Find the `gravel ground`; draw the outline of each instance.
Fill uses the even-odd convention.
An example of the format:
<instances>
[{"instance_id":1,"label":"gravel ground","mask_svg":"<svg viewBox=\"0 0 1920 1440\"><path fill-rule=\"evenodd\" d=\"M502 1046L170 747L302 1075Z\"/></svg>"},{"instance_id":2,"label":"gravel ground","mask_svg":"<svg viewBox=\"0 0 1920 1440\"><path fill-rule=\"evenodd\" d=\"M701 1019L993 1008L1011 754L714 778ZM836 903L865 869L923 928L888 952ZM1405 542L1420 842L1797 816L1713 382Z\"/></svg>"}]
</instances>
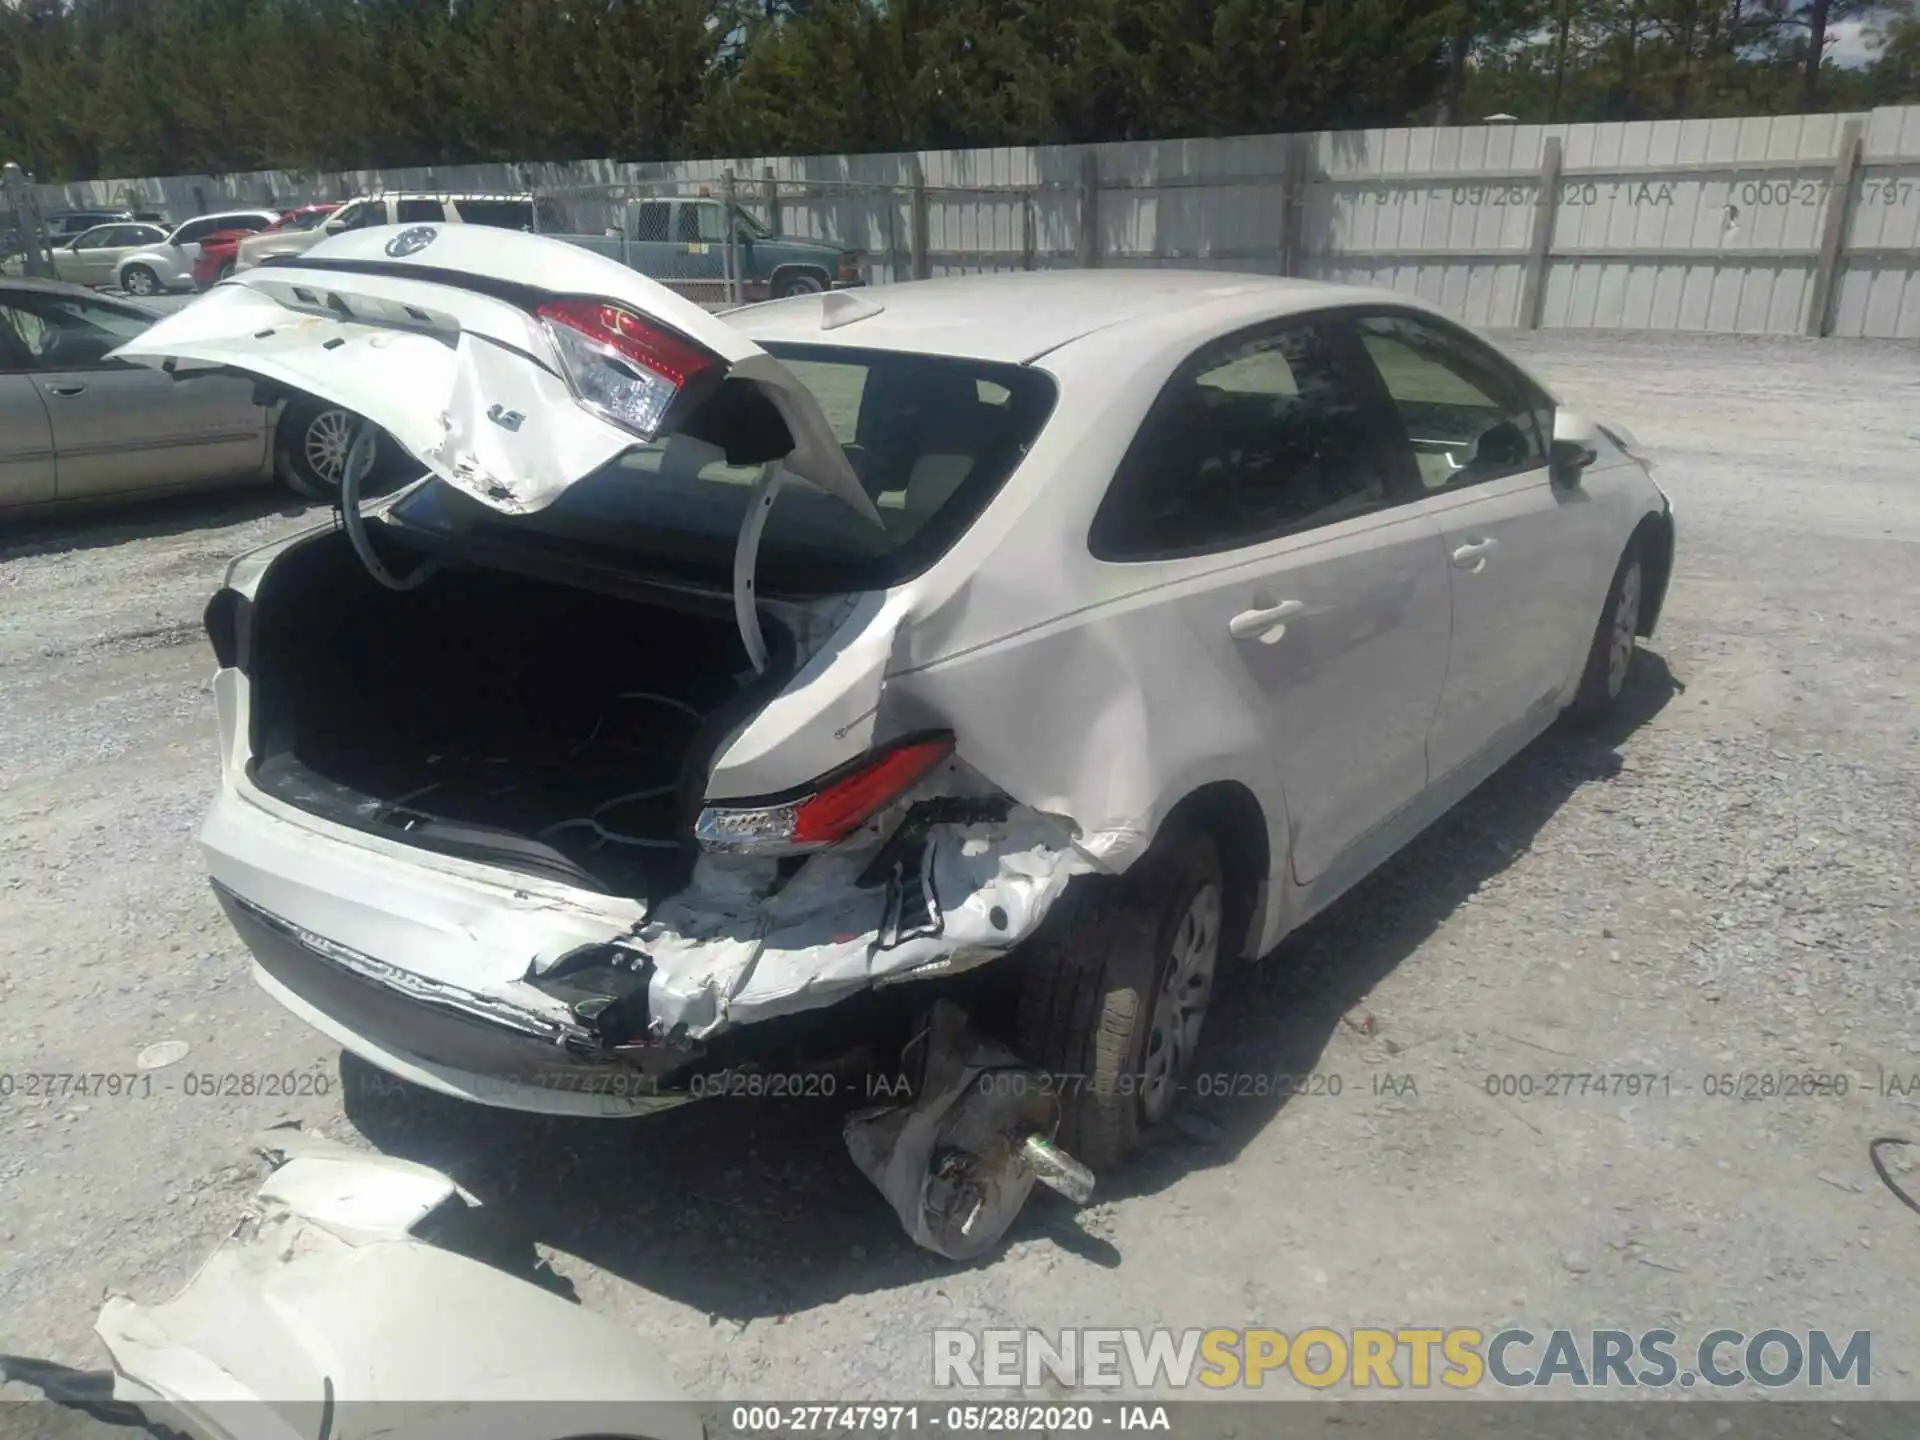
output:
<instances>
[{"instance_id":1,"label":"gravel ground","mask_svg":"<svg viewBox=\"0 0 1920 1440\"><path fill-rule=\"evenodd\" d=\"M152 1099L0 1100L0 1349L94 1365L91 1318L108 1288L160 1300L215 1246L260 1176L248 1137L288 1118L448 1169L500 1214L508 1264L541 1265L593 1307L655 1338L687 1389L703 1397L895 1397L928 1392L934 1325L1588 1325L1873 1330L1875 1398L1920 1397L1920 1216L1901 1207L1868 1165L1870 1137L1919 1134L1920 1000L1914 959L1920 543L1920 351L1910 345L1562 335L1515 342L1570 394L1636 430L1675 501L1682 552L1660 637L1640 659L1627 717L1601 737L1547 736L1379 874L1262 964L1232 974L1204 1050L1206 1072L1318 1074L1314 1094L1195 1098L1183 1122L1081 1214L1043 1195L992 1261L960 1269L914 1249L843 1152L832 1107L721 1101L630 1124L554 1122L387 1094L257 990L203 880L192 836L214 778L213 719L199 612L231 554L320 517L265 491L11 530L0 541L0 1073L123 1070L158 1040L190 1047ZM1614 1070L1670 1077L1654 1094L1489 1095L1487 1078ZM1709 1075L1844 1074L1846 1095L1718 1097ZM188 1096L188 1075L313 1074L324 1094Z\"/></svg>"}]
</instances>

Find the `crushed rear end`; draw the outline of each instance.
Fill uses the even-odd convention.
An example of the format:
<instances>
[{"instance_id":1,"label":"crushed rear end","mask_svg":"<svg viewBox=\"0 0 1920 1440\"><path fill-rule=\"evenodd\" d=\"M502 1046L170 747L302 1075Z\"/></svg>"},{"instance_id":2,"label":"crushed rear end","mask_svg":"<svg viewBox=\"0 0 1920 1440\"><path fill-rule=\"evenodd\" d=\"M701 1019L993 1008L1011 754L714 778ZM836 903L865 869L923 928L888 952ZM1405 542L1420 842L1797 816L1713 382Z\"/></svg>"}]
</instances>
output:
<instances>
[{"instance_id":1,"label":"crushed rear end","mask_svg":"<svg viewBox=\"0 0 1920 1440\"><path fill-rule=\"evenodd\" d=\"M336 523L238 560L207 611L217 673L224 778L201 838L218 896L255 955L257 978L287 1007L372 1064L424 1086L484 1103L554 1113L628 1115L719 1092L831 1094L834 1066L866 1039L1018 946L1087 861L1066 821L1019 805L968 766L940 716L882 695L902 602L886 590L761 594L757 561L770 510L787 487L860 527L882 519L815 398L787 367L732 327L622 266L558 242L473 226L350 231L297 258L244 271L119 353L184 375L216 368L253 376L265 400L310 393L366 417L428 469L428 479L362 514L350 490ZM681 463L743 466L748 476L726 584L626 566L537 520L637 486L666 486Z\"/></svg>"}]
</instances>

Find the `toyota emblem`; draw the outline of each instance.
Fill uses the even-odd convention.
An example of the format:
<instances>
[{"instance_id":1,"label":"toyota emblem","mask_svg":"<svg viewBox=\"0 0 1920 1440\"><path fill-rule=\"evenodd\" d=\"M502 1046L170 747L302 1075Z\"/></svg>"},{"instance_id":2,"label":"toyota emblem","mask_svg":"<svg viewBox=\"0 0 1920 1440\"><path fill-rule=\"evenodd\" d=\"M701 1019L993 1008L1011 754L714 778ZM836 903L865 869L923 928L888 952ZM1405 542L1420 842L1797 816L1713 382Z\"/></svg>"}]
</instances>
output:
<instances>
[{"instance_id":1,"label":"toyota emblem","mask_svg":"<svg viewBox=\"0 0 1920 1440\"><path fill-rule=\"evenodd\" d=\"M430 226L417 226L403 231L388 242L385 248L387 255L396 258L404 258L422 251L437 238L437 230Z\"/></svg>"}]
</instances>

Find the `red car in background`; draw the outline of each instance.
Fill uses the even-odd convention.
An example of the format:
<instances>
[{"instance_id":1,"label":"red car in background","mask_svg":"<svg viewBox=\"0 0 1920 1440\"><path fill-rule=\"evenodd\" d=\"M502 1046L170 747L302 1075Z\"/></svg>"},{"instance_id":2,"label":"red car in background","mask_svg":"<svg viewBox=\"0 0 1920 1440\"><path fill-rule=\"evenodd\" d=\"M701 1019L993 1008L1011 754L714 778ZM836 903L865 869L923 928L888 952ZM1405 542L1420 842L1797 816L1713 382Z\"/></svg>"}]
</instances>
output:
<instances>
[{"instance_id":1,"label":"red car in background","mask_svg":"<svg viewBox=\"0 0 1920 1440\"><path fill-rule=\"evenodd\" d=\"M192 268L192 276L197 289L203 291L232 274L239 242L248 235L256 232L228 230L215 232L201 239L199 252ZM298 207L284 212L279 221L262 233L308 230L318 226L340 206L337 202Z\"/></svg>"}]
</instances>

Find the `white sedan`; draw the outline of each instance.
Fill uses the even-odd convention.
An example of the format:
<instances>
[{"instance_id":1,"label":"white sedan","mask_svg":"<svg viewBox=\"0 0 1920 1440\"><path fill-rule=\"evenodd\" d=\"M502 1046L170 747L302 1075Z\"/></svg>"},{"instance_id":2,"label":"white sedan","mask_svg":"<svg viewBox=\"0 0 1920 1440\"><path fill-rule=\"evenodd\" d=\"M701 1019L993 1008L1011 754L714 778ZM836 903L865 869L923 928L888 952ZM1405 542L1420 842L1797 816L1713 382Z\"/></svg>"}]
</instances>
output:
<instances>
[{"instance_id":1,"label":"white sedan","mask_svg":"<svg viewBox=\"0 0 1920 1440\"><path fill-rule=\"evenodd\" d=\"M1096 1169L1116 1164L1176 1102L1222 956L1257 957L1384 861L1561 715L1608 708L1659 613L1675 554L1670 508L1626 432L1582 417L1498 349L1408 296L1278 279L1152 269L963 278L799 298L712 316L626 268L560 242L467 225L351 231L218 288L119 353L149 362L230 367L366 416L430 470L423 480L363 515L349 465L344 528L329 524L237 560L209 610L226 771L202 837L215 886L274 997L368 1063L423 1086L478 1102L567 1114L632 1114L717 1089L714 1075L794 1076L937 996L957 995L1029 1065L1066 1077L1057 1139Z\"/></svg>"}]
</instances>

